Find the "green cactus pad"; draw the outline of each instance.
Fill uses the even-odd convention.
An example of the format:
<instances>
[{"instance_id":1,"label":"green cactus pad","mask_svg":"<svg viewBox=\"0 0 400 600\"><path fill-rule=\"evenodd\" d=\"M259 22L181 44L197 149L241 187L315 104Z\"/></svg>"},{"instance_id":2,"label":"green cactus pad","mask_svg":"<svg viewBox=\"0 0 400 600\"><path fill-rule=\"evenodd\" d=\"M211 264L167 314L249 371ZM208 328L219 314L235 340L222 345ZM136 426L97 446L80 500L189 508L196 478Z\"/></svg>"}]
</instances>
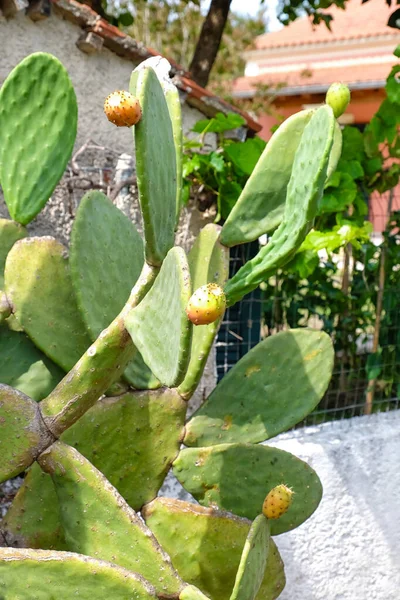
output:
<instances>
[{"instance_id":1,"label":"green cactus pad","mask_svg":"<svg viewBox=\"0 0 400 600\"><path fill-rule=\"evenodd\" d=\"M0 483L19 474L33 463L40 450L50 443L50 437L42 422L38 404L24 394L4 384L0 384Z\"/></svg>"},{"instance_id":2,"label":"green cactus pad","mask_svg":"<svg viewBox=\"0 0 400 600\"><path fill-rule=\"evenodd\" d=\"M6 293L14 308L15 317L38 348L63 369L67 371L71 368L90 345L90 341L76 303L65 248L55 239L48 237L23 239L15 244L8 255L5 272Z\"/></svg>"},{"instance_id":3,"label":"green cactus pad","mask_svg":"<svg viewBox=\"0 0 400 600\"><path fill-rule=\"evenodd\" d=\"M208 283L216 283L223 287L227 279L229 272L229 252L219 241L220 227L214 224L208 224L201 231L188 255L188 260L192 282L192 289L195 290ZM193 331L190 363L184 380L178 390L182 396L188 399L194 392L202 375L204 368L220 323L220 319L208 325L195 327Z\"/></svg>"},{"instance_id":4,"label":"green cactus pad","mask_svg":"<svg viewBox=\"0 0 400 600\"><path fill-rule=\"evenodd\" d=\"M221 444L221 445L202 448L193 448L182 450L173 464L174 473L183 486L203 505L218 507L253 520L260 512L265 498L272 488L283 483L294 491L293 501L287 513L271 524L271 533L275 535L291 530L303 523L316 509L322 497L322 486L317 474L304 462L288 452L267 446L248 444Z\"/></svg>"},{"instance_id":5,"label":"green cactus pad","mask_svg":"<svg viewBox=\"0 0 400 600\"><path fill-rule=\"evenodd\" d=\"M106 476L133 509L138 510L157 495L172 462L177 456L182 438L186 404L174 390L129 393L115 398L102 398L78 421L62 435L62 440L78 449L90 462ZM9 545L23 545L24 547L66 549L60 524L57 498L51 478L40 470L37 465L33 465L5 518L3 526Z\"/></svg>"},{"instance_id":6,"label":"green cactus pad","mask_svg":"<svg viewBox=\"0 0 400 600\"><path fill-rule=\"evenodd\" d=\"M65 69L55 57L45 53L35 53L24 59L9 75L0 90L0 180L8 209L12 218L22 224L27 224L38 214L48 200L64 171L73 149L77 128L77 102L71 82Z\"/></svg>"},{"instance_id":7,"label":"green cactus pad","mask_svg":"<svg viewBox=\"0 0 400 600\"><path fill-rule=\"evenodd\" d=\"M148 67L138 72L136 80L136 94L142 109L142 118L134 128L136 155L136 167L139 198L143 219L145 239L145 252L147 262L156 266L161 264L174 242L174 233L176 217L177 178L176 155L172 125L166 100L160 83L153 69Z\"/></svg>"},{"instance_id":8,"label":"green cactus pad","mask_svg":"<svg viewBox=\"0 0 400 600\"><path fill-rule=\"evenodd\" d=\"M185 581L197 587L213 600L229 600L240 563L243 548L251 526L251 521L233 515L229 513L169 498L158 498L143 508L142 512L147 524L154 533L161 544L171 557L173 564ZM270 540L266 572L256 600L273 600L278 597L285 584L283 564L274 542Z\"/></svg>"},{"instance_id":9,"label":"green cactus pad","mask_svg":"<svg viewBox=\"0 0 400 600\"><path fill-rule=\"evenodd\" d=\"M179 596L179 600L211 600L206 596L197 588L193 586L186 586L182 591Z\"/></svg>"},{"instance_id":10,"label":"green cactus pad","mask_svg":"<svg viewBox=\"0 0 400 600\"><path fill-rule=\"evenodd\" d=\"M291 258L302 243L310 228L318 209L318 205L322 195L326 178L329 159L333 141L335 126L335 121L332 110L329 106L321 106L312 116L305 128L295 155L291 176L287 189L287 196L283 221L272 237L268 244L262 248L254 258L246 263L227 283L225 290L228 306L232 305L273 274Z\"/></svg>"},{"instance_id":11,"label":"green cactus pad","mask_svg":"<svg viewBox=\"0 0 400 600\"><path fill-rule=\"evenodd\" d=\"M339 123L335 120L335 124L333 142L330 154L327 172L327 180L336 169L341 156L342 150L342 131Z\"/></svg>"},{"instance_id":12,"label":"green cactus pad","mask_svg":"<svg viewBox=\"0 0 400 600\"><path fill-rule=\"evenodd\" d=\"M68 552L59 552L44 550L21 549L11 548L0 548L0 597L4 600L72 600L94 600L132 600L156 600L157 596L154 588L139 576L113 564L85 556Z\"/></svg>"},{"instance_id":13,"label":"green cactus pad","mask_svg":"<svg viewBox=\"0 0 400 600\"><path fill-rule=\"evenodd\" d=\"M8 219L0 219L0 290L4 289L4 271L6 259L8 254L15 242L27 236L27 232L25 228L18 223L16 223Z\"/></svg>"},{"instance_id":14,"label":"green cactus pad","mask_svg":"<svg viewBox=\"0 0 400 600\"><path fill-rule=\"evenodd\" d=\"M129 393L115 398L105 398L99 401L73 426L64 433L62 439L75 448L93 463L109 480L130 505L137 510L156 496L173 461L177 456L182 437L186 408L186 404L175 390L161 389L160 390Z\"/></svg>"},{"instance_id":15,"label":"green cactus pad","mask_svg":"<svg viewBox=\"0 0 400 600\"><path fill-rule=\"evenodd\" d=\"M149 368L145 363L139 351L136 350L134 358L130 362L124 372L124 379L133 387L138 390L147 390L145 389L153 390L159 388L161 385L158 379L153 374Z\"/></svg>"},{"instance_id":16,"label":"green cactus pad","mask_svg":"<svg viewBox=\"0 0 400 600\"><path fill-rule=\"evenodd\" d=\"M176 189L176 226L178 225L182 203L182 178L183 156L183 137L182 114L178 88L171 83L168 87L164 87L164 92L171 120L173 133L173 137L176 155L176 178L177 182Z\"/></svg>"},{"instance_id":17,"label":"green cactus pad","mask_svg":"<svg viewBox=\"0 0 400 600\"><path fill-rule=\"evenodd\" d=\"M140 304L129 312L125 319L125 325L130 334L135 345L141 353L145 362L161 383L169 387L173 387L180 384L185 376L190 358L190 351L192 332L192 326L186 315L185 309L191 295L190 274L185 253L182 248L176 247L169 251L164 261L154 284Z\"/></svg>"},{"instance_id":18,"label":"green cactus pad","mask_svg":"<svg viewBox=\"0 0 400 600\"><path fill-rule=\"evenodd\" d=\"M135 512L123 499L117 491L96 468L76 450L62 442L58 441L42 453L38 459L39 464L43 470L51 475L58 496L61 519L65 534L65 539L69 549L104 560L111 560L118 565L138 572L152 583L158 592L171 594L180 590L182 586L182 582L172 566L169 557L164 553L154 537Z\"/></svg>"},{"instance_id":19,"label":"green cactus pad","mask_svg":"<svg viewBox=\"0 0 400 600\"><path fill-rule=\"evenodd\" d=\"M65 373L54 364L41 352L36 347L24 333L12 331L6 325L0 325L0 382L9 385L26 394L34 400L39 401L48 395L62 378Z\"/></svg>"},{"instance_id":20,"label":"green cactus pad","mask_svg":"<svg viewBox=\"0 0 400 600\"><path fill-rule=\"evenodd\" d=\"M134 357L135 351L131 338L124 325L123 318L128 312L141 301L152 285L159 269L145 264L142 273L132 291L130 297L123 310L89 348L49 396L41 402L41 411L48 428L58 437L68 428L72 426L120 377L130 360Z\"/></svg>"},{"instance_id":21,"label":"green cactus pad","mask_svg":"<svg viewBox=\"0 0 400 600\"><path fill-rule=\"evenodd\" d=\"M329 336L322 331L302 329L295 329L276 334L262 341L243 357L224 377L207 400L193 416L186 426L185 444L189 446L207 446L220 443L239 442L258 442L267 440L292 427L306 417L315 407L323 396L328 386L332 373L334 357L333 345Z\"/></svg>"},{"instance_id":22,"label":"green cactus pad","mask_svg":"<svg viewBox=\"0 0 400 600\"><path fill-rule=\"evenodd\" d=\"M144 260L143 242L133 224L105 195L98 191L87 192L83 198L78 209L72 230L70 256L71 275L79 308L86 324L92 341L107 327L123 308L141 272Z\"/></svg>"},{"instance_id":23,"label":"green cactus pad","mask_svg":"<svg viewBox=\"0 0 400 600\"><path fill-rule=\"evenodd\" d=\"M267 562L270 538L269 528L267 519L262 514L256 517L252 524L244 546L236 578L234 588L230 600L255 600L259 591L263 580Z\"/></svg>"},{"instance_id":24,"label":"green cactus pad","mask_svg":"<svg viewBox=\"0 0 400 600\"><path fill-rule=\"evenodd\" d=\"M0 524L0 530L8 546L28 548L58 550L68 550L64 538L64 532L60 521L57 497L51 477L42 471L36 461L28 471L20 488L4 518Z\"/></svg>"},{"instance_id":25,"label":"green cactus pad","mask_svg":"<svg viewBox=\"0 0 400 600\"><path fill-rule=\"evenodd\" d=\"M144 251L143 242L134 225L105 195L97 191L91 191L84 196L79 206L72 230L70 256L71 274L78 305L92 341L107 327L123 308L141 272L144 260ZM159 387L159 383L137 353L134 360L128 366L124 374L127 381L136 388L143 389Z\"/></svg>"},{"instance_id":26,"label":"green cactus pad","mask_svg":"<svg viewBox=\"0 0 400 600\"><path fill-rule=\"evenodd\" d=\"M268 142L241 194L224 225L221 234L221 243L229 247L255 240L263 234L272 231L280 224L283 219L287 188L291 175L294 158L306 125L310 120L314 112L313 110L304 110L293 115L284 121Z\"/></svg>"}]
</instances>

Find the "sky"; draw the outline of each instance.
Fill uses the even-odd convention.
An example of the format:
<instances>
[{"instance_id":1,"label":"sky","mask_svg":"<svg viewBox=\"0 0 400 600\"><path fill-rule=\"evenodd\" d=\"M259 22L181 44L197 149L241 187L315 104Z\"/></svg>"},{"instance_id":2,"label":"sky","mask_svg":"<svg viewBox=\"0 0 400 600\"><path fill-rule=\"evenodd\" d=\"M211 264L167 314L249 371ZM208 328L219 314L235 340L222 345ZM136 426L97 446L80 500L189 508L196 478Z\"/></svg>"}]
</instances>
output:
<instances>
[{"instance_id":1,"label":"sky","mask_svg":"<svg viewBox=\"0 0 400 600\"><path fill-rule=\"evenodd\" d=\"M245 14L255 15L257 11L260 6L260 0L233 0L231 6L231 10L236 13ZM277 0L265 0L264 5L267 9L268 24L268 30L273 31L281 28L282 26L279 22L276 17L276 12ZM209 0L206 0L203 2L204 8L208 8L209 4Z\"/></svg>"}]
</instances>

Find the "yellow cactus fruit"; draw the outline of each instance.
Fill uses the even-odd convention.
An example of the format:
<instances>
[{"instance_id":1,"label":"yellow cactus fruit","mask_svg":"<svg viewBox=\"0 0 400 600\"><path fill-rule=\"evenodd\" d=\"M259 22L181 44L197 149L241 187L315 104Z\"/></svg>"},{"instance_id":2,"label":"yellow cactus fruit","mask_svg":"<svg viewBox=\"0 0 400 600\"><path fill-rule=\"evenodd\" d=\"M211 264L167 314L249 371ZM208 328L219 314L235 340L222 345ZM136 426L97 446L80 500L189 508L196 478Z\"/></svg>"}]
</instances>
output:
<instances>
[{"instance_id":1,"label":"yellow cactus fruit","mask_svg":"<svg viewBox=\"0 0 400 600\"><path fill-rule=\"evenodd\" d=\"M293 491L286 485L282 484L275 487L269 492L264 501L262 511L265 516L269 519L278 519L287 512L292 502Z\"/></svg>"},{"instance_id":2,"label":"yellow cactus fruit","mask_svg":"<svg viewBox=\"0 0 400 600\"><path fill-rule=\"evenodd\" d=\"M133 95L126 91L115 91L106 98L104 105L104 111L109 121L116 125L118 127L130 127L138 123L141 117L141 108L138 100Z\"/></svg>"},{"instance_id":3,"label":"yellow cactus fruit","mask_svg":"<svg viewBox=\"0 0 400 600\"><path fill-rule=\"evenodd\" d=\"M191 297L186 308L186 312L190 321L196 325L202 325L212 323L222 316L226 308L226 300L225 295L221 287L214 283L209 283L209 284L202 286L195 291Z\"/></svg>"}]
</instances>

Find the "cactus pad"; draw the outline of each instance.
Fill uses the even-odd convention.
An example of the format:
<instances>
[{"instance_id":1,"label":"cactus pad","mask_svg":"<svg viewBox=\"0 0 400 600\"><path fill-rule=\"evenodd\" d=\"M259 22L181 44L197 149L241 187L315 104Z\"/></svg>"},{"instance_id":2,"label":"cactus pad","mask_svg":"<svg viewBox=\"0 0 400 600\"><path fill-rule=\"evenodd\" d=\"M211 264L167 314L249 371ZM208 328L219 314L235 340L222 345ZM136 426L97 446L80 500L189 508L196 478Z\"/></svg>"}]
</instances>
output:
<instances>
[{"instance_id":1,"label":"cactus pad","mask_svg":"<svg viewBox=\"0 0 400 600\"><path fill-rule=\"evenodd\" d=\"M221 287L225 284L229 271L229 252L219 241L220 227L214 224L208 224L202 229L188 255L188 260L192 282L192 289L196 290L207 283L218 283ZM190 363L184 380L178 389L183 397L188 398L192 395L196 388L203 372L211 348L220 323L220 319L210 324L193 328Z\"/></svg>"},{"instance_id":2,"label":"cactus pad","mask_svg":"<svg viewBox=\"0 0 400 600\"><path fill-rule=\"evenodd\" d=\"M259 442L271 438L297 424L311 412L321 399L327 388L331 377L334 357L333 346L330 338L325 332L303 329L294 329L271 336L261 342L246 354L224 377L207 400L194 415L186 426L185 444L189 446L207 446L215 444L233 442Z\"/></svg>"},{"instance_id":3,"label":"cactus pad","mask_svg":"<svg viewBox=\"0 0 400 600\"><path fill-rule=\"evenodd\" d=\"M281 125L268 142L240 196L223 227L221 234L221 242L228 247L255 240L263 234L272 231L280 224L283 219L287 188L291 175L294 157L306 125L310 121L314 110L305 110L291 116Z\"/></svg>"},{"instance_id":4,"label":"cactus pad","mask_svg":"<svg viewBox=\"0 0 400 600\"><path fill-rule=\"evenodd\" d=\"M163 553L156 540L141 520L100 472L76 450L58 441L40 455L38 462L42 469L51 475L58 496L61 519L65 534L65 540L69 549L105 560L111 560L118 565L138 572L152 583L159 592L175 593L182 587L182 582L172 566L169 557Z\"/></svg>"},{"instance_id":5,"label":"cactus pad","mask_svg":"<svg viewBox=\"0 0 400 600\"><path fill-rule=\"evenodd\" d=\"M5 274L6 293L14 308L15 317L38 348L57 364L67 372L91 344L76 304L65 248L57 241L49 236L40 238L27 238L15 243L7 258Z\"/></svg>"},{"instance_id":6,"label":"cactus pad","mask_svg":"<svg viewBox=\"0 0 400 600\"><path fill-rule=\"evenodd\" d=\"M197 588L193 586L186 586L182 591L179 596L179 600L211 600L206 596Z\"/></svg>"},{"instance_id":7,"label":"cactus pad","mask_svg":"<svg viewBox=\"0 0 400 600\"><path fill-rule=\"evenodd\" d=\"M223 444L216 446L201 448L194 448L182 450L173 464L174 473L183 486L204 506L215 506L253 520L261 511L265 497L273 487L284 483L294 491L293 502L289 511L279 519L271 523L271 533L275 535L288 531L300 525L315 511L321 499L322 493L321 483L316 473L306 463L287 452L267 446L247 444Z\"/></svg>"},{"instance_id":8,"label":"cactus pad","mask_svg":"<svg viewBox=\"0 0 400 600\"><path fill-rule=\"evenodd\" d=\"M71 82L65 69L55 57L45 53L35 53L23 60L10 74L0 90L0 181L3 189L5 200L12 218L22 224L27 224L37 215L49 198L62 175L69 159L74 145L77 127L77 106L75 94Z\"/></svg>"},{"instance_id":9,"label":"cactus pad","mask_svg":"<svg viewBox=\"0 0 400 600\"><path fill-rule=\"evenodd\" d=\"M174 390L129 393L115 398L102 398L78 421L62 435L62 440L74 447L108 478L133 509L140 510L144 503L150 501L156 496L173 461L178 453L183 431L186 404ZM34 465L30 470L5 519L4 526L9 545L15 545L14 538L26 547L66 549L61 543L62 537L57 498L51 478Z\"/></svg>"},{"instance_id":10,"label":"cactus pad","mask_svg":"<svg viewBox=\"0 0 400 600\"><path fill-rule=\"evenodd\" d=\"M137 600L158 600L154 588L139 576L113 564L85 556L68 552L59 552L44 550L5 548L0 548L0 597L4 600L48 600L52 599L63 600L94 600L110 600L127 600L133 598Z\"/></svg>"},{"instance_id":11,"label":"cactus pad","mask_svg":"<svg viewBox=\"0 0 400 600\"><path fill-rule=\"evenodd\" d=\"M36 461L28 471L20 488L4 518L0 524L0 530L8 546L15 547L58 550L68 550L64 538L64 533L60 520L57 496L50 476L43 472Z\"/></svg>"},{"instance_id":12,"label":"cactus pad","mask_svg":"<svg viewBox=\"0 0 400 600\"><path fill-rule=\"evenodd\" d=\"M6 385L0 384L0 453L1 457L0 468L0 483L19 474L33 463L40 450L50 443L50 437L42 421L38 404L24 394Z\"/></svg>"},{"instance_id":13,"label":"cactus pad","mask_svg":"<svg viewBox=\"0 0 400 600\"><path fill-rule=\"evenodd\" d=\"M255 600L263 580L266 566L269 547L270 538L268 522L264 515L259 515L252 524L244 545L240 563L237 574L233 591L230 600Z\"/></svg>"},{"instance_id":14,"label":"cactus pad","mask_svg":"<svg viewBox=\"0 0 400 600\"><path fill-rule=\"evenodd\" d=\"M177 180L176 153L171 120L166 100L160 83L153 69L148 66L137 73L135 85L135 91L142 109L142 118L134 129L136 152L136 167L139 198L143 219L145 239L145 253L147 262L153 265L160 265L173 244L176 215Z\"/></svg>"},{"instance_id":15,"label":"cactus pad","mask_svg":"<svg viewBox=\"0 0 400 600\"><path fill-rule=\"evenodd\" d=\"M27 236L27 232L25 228L18 223L16 223L8 219L0 219L0 290L4 289L4 269L7 256L15 242Z\"/></svg>"},{"instance_id":16,"label":"cactus pad","mask_svg":"<svg viewBox=\"0 0 400 600\"><path fill-rule=\"evenodd\" d=\"M170 556L175 567L185 581L196 586L213 600L229 600L235 581L241 558L242 551L251 526L251 521L233 515L229 513L170 498L159 498L144 507L142 512L147 524ZM256 600L273 600L278 597L285 584L285 579L282 561L273 540L270 540L266 571Z\"/></svg>"},{"instance_id":17,"label":"cactus pad","mask_svg":"<svg viewBox=\"0 0 400 600\"><path fill-rule=\"evenodd\" d=\"M262 248L254 258L246 263L228 282L225 288L228 306L235 303L269 277L290 260L303 241L311 226L318 209L318 205L322 195L326 178L329 159L333 141L335 126L335 120L330 106L321 106L312 116L305 128L295 155L290 179L287 190L284 218L279 228L275 231L268 244Z\"/></svg>"},{"instance_id":18,"label":"cactus pad","mask_svg":"<svg viewBox=\"0 0 400 600\"><path fill-rule=\"evenodd\" d=\"M92 341L107 327L123 308L130 295L131 290L140 275L144 260L143 242L131 221L101 192L94 191L86 194L83 198L78 209L74 223L71 236L70 264L72 281L76 294L78 305Z\"/></svg>"},{"instance_id":19,"label":"cactus pad","mask_svg":"<svg viewBox=\"0 0 400 600\"><path fill-rule=\"evenodd\" d=\"M179 384L183 380L189 363L192 332L192 326L187 318L185 309L191 294L190 275L185 253L182 248L176 247L170 250L151 289L137 307L131 310L125 318L125 324L135 345L141 353L145 362L161 383L169 387L173 387Z\"/></svg>"},{"instance_id":20,"label":"cactus pad","mask_svg":"<svg viewBox=\"0 0 400 600\"><path fill-rule=\"evenodd\" d=\"M9 385L26 394L34 400L39 401L48 395L62 378L64 376L64 372L47 358L43 353L39 351L36 347L24 333L12 331L6 325L0 325L0 382Z\"/></svg>"}]
</instances>

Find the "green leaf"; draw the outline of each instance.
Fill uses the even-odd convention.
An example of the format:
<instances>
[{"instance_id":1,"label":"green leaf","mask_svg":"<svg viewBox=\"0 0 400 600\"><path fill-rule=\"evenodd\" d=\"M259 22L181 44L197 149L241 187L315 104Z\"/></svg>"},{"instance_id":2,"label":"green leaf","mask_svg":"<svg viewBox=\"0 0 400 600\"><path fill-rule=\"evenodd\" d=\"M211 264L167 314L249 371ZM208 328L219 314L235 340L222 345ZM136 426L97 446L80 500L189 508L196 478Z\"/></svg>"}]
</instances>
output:
<instances>
[{"instance_id":1,"label":"green leaf","mask_svg":"<svg viewBox=\"0 0 400 600\"><path fill-rule=\"evenodd\" d=\"M325 189L319 208L318 213L319 215L329 213L339 212L345 210L350 205L351 205L355 198L357 193L357 186L350 175L346 173L340 173L340 185L332 189L328 187Z\"/></svg>"},{"instance_id":2,"label":"green leaf","mask_svg":"<svg viewBox=\"0 0 400 600\"><path fill-rule=\"evenodd\" d=\"M319 264L319 258L317 253L313 250L306 250L297 252L294 258L286 265L286 269L290 272L297 273L301 279L305 279L309 277L315 270Z\"/></svg>"},{"instance_id":3,"label":"green leaf","mask_svg":"<svg viewBox=\"0 0 400 600\"><path fill-rule=\"evenodd\" d=\"M352 160L356 160L362 162L364 155L364 149L363 136L361 132L355 127L349 126L345 126L342 132L343 138L341 161L345 161Z\"/></svg>"},{"instance_id":4,"label":"green leaf","mask_svg":"<svg viewBox=\"0 0 400 600\"><path fill-rule=\"evenodd\" d=\"M395 65L392 69L387 80L386 87L385 86L386 91L389 101L395 104L400 104L400 81L399 77L400 69L400 65Z\"/></svg>"},{"instance_id":5,"label":"green leaf","mask_svg":"<svg viewBox=\"0 0 400 600\"><path fill-rule=\"evenodd\" d=\"M218 152L212 152L210 156L210 165L214 168L216 172L220 173L224 171L225 168L225 164L224 159L222 155L217 153Z\"/></svg>"},{"instance_id":6,"label":"green leaf","mask_svg":"<svg viewBox=\"0 0 400 600\"><path fill-rule=\"evenodd\" d=\"M240 115L236 113L229 113L227 116L222 113L217 113L215 117L211 119L200 120L196 123L192 129L193 132L200 133L206 132L220 133L234 129L238 128L246 123L246 120Z\"/></svg>"},{"instance_id":7,"label":"green leaf","mask_svg":"<svg viewBox=\"0 0 400 600\"><path fill-rule=\"evenodd\" d=\"M118 21L122 26L127 27L133 24L134 23L134 19L131 13L126 12L121 14L118 17Z\"/></svg>"},{"instance_id":8,"label":"green leaf","mask_svg":"<svg viewBox=\"0 0 400 600\"><path fill-rule=\"evenodd\" d=\"M338 170L349 175L353 179L358 179L363 177L364 173L363 168L361 164L358 160L349 160L345 161L341 159L338 164Z\"/></svg>"},{"instance_id":9,"label":"green leaf","mask_svg":"<svg viewBox=\"0 0 400 600\"><path fill-rule=\"evenodd\" d=\"M265 143L260 145L259 138L255 138L253 139L249 139L242 143L234 143L225 147L225 152L236 168L241 172L247 175L251 175L260 157L265 146Z\"/></svg>"}]
</instances>

